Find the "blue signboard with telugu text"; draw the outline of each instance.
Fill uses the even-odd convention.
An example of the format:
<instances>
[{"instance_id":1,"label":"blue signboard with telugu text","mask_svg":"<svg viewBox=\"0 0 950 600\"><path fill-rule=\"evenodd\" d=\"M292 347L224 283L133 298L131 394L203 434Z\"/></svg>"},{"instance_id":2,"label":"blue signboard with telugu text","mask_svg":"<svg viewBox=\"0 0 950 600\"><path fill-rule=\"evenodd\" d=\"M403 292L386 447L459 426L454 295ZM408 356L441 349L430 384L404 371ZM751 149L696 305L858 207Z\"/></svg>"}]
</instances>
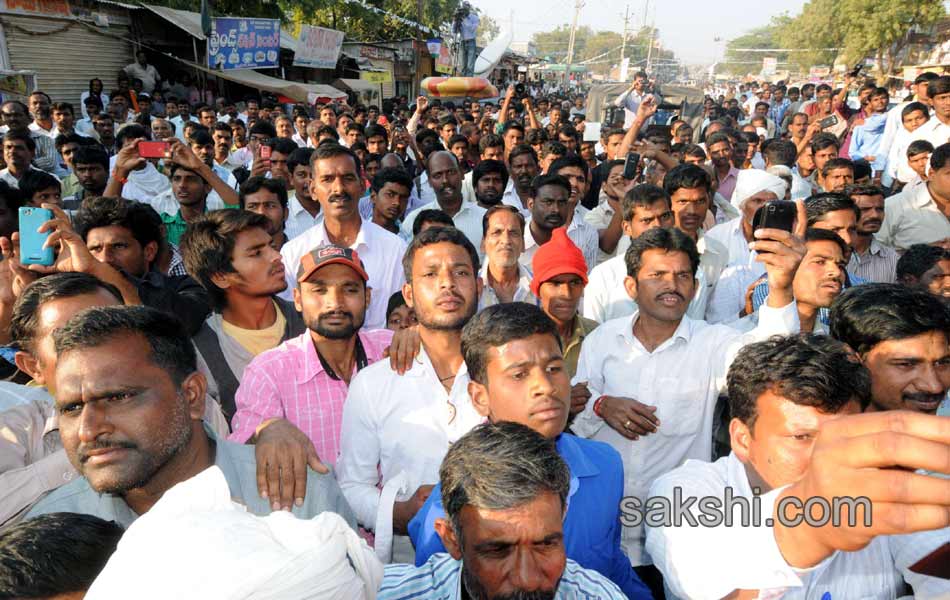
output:
<instances>
[{"instance_id":1,"label":"blue signboard with telugu text","mask_svg":"<svg viewBox=\"0 0 950 600\"><path fill-rule=\"evenodd\" d=\"M207 48L208 64L210 68L224 70L264 68L274 68L279 66L280 34L280 20L272 19L238 18L213 18L212 23L212 31L207 40Z\"/></svg>"}]
</instances>

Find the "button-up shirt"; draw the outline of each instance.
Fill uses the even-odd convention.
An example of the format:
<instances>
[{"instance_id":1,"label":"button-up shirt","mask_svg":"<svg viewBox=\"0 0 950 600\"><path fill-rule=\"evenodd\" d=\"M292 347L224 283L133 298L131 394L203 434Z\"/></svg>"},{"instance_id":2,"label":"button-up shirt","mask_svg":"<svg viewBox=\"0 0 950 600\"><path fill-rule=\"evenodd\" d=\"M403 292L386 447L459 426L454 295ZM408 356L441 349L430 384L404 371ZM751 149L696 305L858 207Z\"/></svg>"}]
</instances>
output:
<instances>
[{"instance_id":1,"label":"button-up shirt","mask_svg":"<svg viewBox=\"0 0 950 600\"><path fill-rule=\"evenodd\" d=\"M292 191L289 195L288 200L288 216L285 222L284 231L287 241L292 240L323 221L323 215L322 210L318 212L316 216L313 216L305 209L297 198L295 192Z\"/></svg>"},{"instance_id":2,"label":"button-up shirt","mask_svg":"<svg viewBox=\"0 0 950 600\"><path fill-rule=\"evenodd\" d=\"M340 458L336 466L336 474L345 495L362 526L376 531L376 551L385 562L389 561L388 551L384 549L392 537L392 512L394 501L405 501L413 495L419 486L438 483L440 465L450 445L484 419L475 410L468 393L469 377L463 362L449 392L444 388L423 346L409 371L400 376L393 370L385 359L364 369L353 378L343 409ZM393 543L393 562L410 562L414 552L407 536L399 536Z\"/></svg>"},{"instance_id":3,"label":"button-up shirt","mask_svg":"<svg viewBox=\"0 0 950 600\"><path fill-rule=\"evenodd\" d=\"M762 523L757 526L647 527L646 548L664 577L664 582L676 598L703 600L722 598L737 589L757 589L762 597L796 600L827 598L852 598L890 600L900 596L905 581L912 586L916 598L950 598L950 581L915 573L909 567L950 539L950 530L946 529L896 536L879 536L863 549L852 552L837 552L811 569L796 569L786 563L776 542L773 528ZM685 498L723 497L727 488L731 489L734 497L751 499L754 495L743 463L733 453L713 463L693 460L657 479L650 490L650 496L672 499L677 491ZM762 515L771 515L776 500L784 487L760 495ZM736 524L742 520L738 501L731 512ZM689 509L696 519L700 514L695 505ZM716 549L711 552L697 552L697 549Z\"/></svg>"},{"instance_id":4,"label":"button-up shirt","mask_svg":"<svg viewBox=\"0 0 950 600\"><path fill-rule=\"evenodd\" d=\"M720 194L725 198L732 198L733 193L737 182L737 177L740 171L740 170L732 166L731 165L728 172L723 178L719 179L718 171L716 171L716 176L719 181L718 192Z\"/></svg>"},{"instance_id":5,"label":"button-up shirt","mask_svg":"<svg viewBox=\"0 0 950 600\"><path fill-rule=\"evenodd\" d=\"M123 496L96 492L84 477L80 477L58 489L35 505L28 514L27 518L55 512L68 512L93 515L108 521L113 520L126 529L139 517L125 501ZM206 428L205 433L214 447L214 464L221 469L230 489L232 498L246 507L249 512L259 516L267 515L273 512L268 499L261 498L257 487L255 450L251 445L238 444L217 438L211 430ZM350 526L355 528L356 520L332 474L320 474L308 469L306 493L302 506L293 505L291 510L297 517L309 519L325 511L335 512L345 519Z\"/></svg>"},{"instance_id":6,"label":"button-up shirt","mask_svg":"<svg viewBox=\"0 0 950 600\"><path fill-rule=\"evenodd\" d=\"M739 349L747 343L799 331L797 305L793 302L780 309L763 306L756 329L746 335L724 325L711 325L684 317L672 336L650 352L632 332L639 314L606 322L591 333L584 342L574 382L586 382L593 398L575 420L572 428L576 434L609 443L619 451L624 461L625 496L635 496L645 502L649 488L656 478L680 465L686 459L711 460L713 415L716 402L725 385L728 368ZM660 426L656 432L633 441L624 437L609 426L593 410L594 399L602 395L627 397L655 407ZM652 560L643 550L643 528L625 527L622 534L626 551L633 565L651 564Z\"/></svg>"},{"instance_id":7,"label":"button-up shirt","mask_svg":"<svg viewBox=\"0 0 950 600\"><path fill-rule=\"evenodd\" d=\"M528 268L519 263L517 266L519 275L519 280L512 301L515 302L525 302L531 304L538 305L539 301L531 291L530 283L531 285L532 273ZM479 300L478 309L480 310L489 306L502 303L492 286L488 271L489 267L488 260L485 260L480 270L479 276L483 283L483 290Z\"/></svg>"},{"instance_id":8,"label":"button-up shirt","mask_svg":"<svg viewBox=\"0 0 950 600\"><path fill-rule=\"evenodd\" d=\"M882 244L872 237L870 246L866 255L860 255L857 251L853 251L847 267L849 272L869 282L882 283L894 283L896 279L896 266L900 256L894 249Z\"/></svg>"},{"instance_id":9,"label":"button-up shirt","mask_svg":"<svg viewBox=\"0 0 950 600\"><path fill-rule=\"evenodd\" d=\"M367 308L364 329L383 329L386 324L386 310L389 298L392 294L401 289L405 281L401 260L407 245L396 235L371 222L363 220L356 238L350 248L357 251L369 277L368 285L372 289L370 304ZM293 289L297 287L296 276L301 257L315 248L331 244L325 226L325 222L321 222L284 244L281 250L288 287L280 296L288 301L293 299Z\"/></svg>"},{"instance_id":10,"label":"button-up shirt","mask_svg":"<svg viewBox=\"0 0 950 600\"><path fill-rule=\"evenodd\" d=\"M481 256L481 244L483 233L483 218L486 210L475 203L463 201L459 211L451 217L456 228L463 232ZM402 223L400 235L405 239L411 240L412 236L413 225L418 215L422 210L442 209L436 200L420 207L406 215Z\"/></svg>"},{"instance_id":11,"label":"button-up shirt","mask_svg":"<svg viewBox=\"0 0 950 600\"><path fill-rule=\"evenodd\" d=\"M885 200L885 217L880 230L876 236L879 242L902 251L917 243L929 244L933 242L950 238L950 220L940 209L930 194L929 184L910 187Z\"/></svg>"},{"instance_id":12,"label":"button-up shirt","mask_svg":"<svg viewBox=\"0 0 950 600\"><path fill-rule=\"evenodd\" d=\"M912 141L921 140L929 141L935 148L950 141L950 124L941 122L937 116L933 116L926 122L913 132L911 137Z\"/></svg>"},{"instance_id":13,"label":"button-up shirt","mask_svg":"<svg viewBox=\"0 0 950 600\"><path fill-rule=\"evenodd\" d=\"M564 523L564 543L566 555L583 567L597 572L613 581L630 598L650 598L649 592L633 571L629 561L620 546L620 504L623 493L623 466L619 455L609 445L563 433L556 439L556 449L569 468L571 480ZM445 552L445 548L434 528L435 518L446 518L439 484L434 489L423 506L410 522L408 527L415 550L415 564L421 568L433 554Z\"/></svg>"},{"instance_id":14,"label":"button-up shirt","mask_svg":"<svg viewBox=\"0 0 950 600\"><path fill-rule=\"evenodd\" d=\"M567 227L567 236L581 251L584 257L588 273L597 265L599 252L599 235L596 229L584 220L583 216L575 212L570 223ZM525 228L524 238L525 242L525 249L518 261L527 268L531 267L533 257L540 245L536 241L531 231L529 222Z\"/></svg>"},{"instance_id":15,"label":"button-up shirt","mask_svg":"<svg viewBox=\"0 0 950 600\"><path fill-rule=\"evenodd\" d=\"M286 418L309 437L323 462L334 464L339 453L340 429L344 402L347 392L347 382L337 377L331 377L318 357L313 339L309 331L257 356L246 368L235 398L236 412L232 420L233 433L228 437L232 441L245 444L261 423L272 418ZM358 334L369 364L379 361L392 339L392 331L388 330L362 331Z\"/></svg>"},{"instance_id":16,"label":"button-up shirt","mask_svg":"<svg viewBox=\"0 0 950 600\"><path fill-rule=\"evenodd\" d=\"M376 600L458 600L462 599L461 580L462 562L454 559L448 554L435 554L426 563L418 567L406 564L386 565L383 581ZM620 600L628 598L613 583L598 573L581 567L571 559L567 560L553 600Z\"/></svg>"}]
</instances>

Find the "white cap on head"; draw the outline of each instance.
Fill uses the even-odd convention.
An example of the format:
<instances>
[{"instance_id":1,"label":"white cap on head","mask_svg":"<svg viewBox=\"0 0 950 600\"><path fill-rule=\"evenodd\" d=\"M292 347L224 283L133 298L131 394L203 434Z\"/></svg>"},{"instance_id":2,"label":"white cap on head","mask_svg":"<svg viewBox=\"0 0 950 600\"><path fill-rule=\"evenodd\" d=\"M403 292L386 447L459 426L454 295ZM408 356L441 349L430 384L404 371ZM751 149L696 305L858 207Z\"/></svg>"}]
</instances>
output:
<instances>
[{"instance_id":1,"label":"white cap on head","mask_svg":"<svg viewBox=\"0 0 950 600\"><path fill-rule=\"evenodd\" d=\"M132 589L139 600L154 600L183 597L223 600L276 600L290 598L297 600L374 600L382 580L383 568L372 549L336 513L324 512L311 519L299 519L289 512L277 511L265 517L255 516L232 500L228 484L220 468L214 466L168 490L154 506L131 525L120 541L117 549L86 595L86 600L102 600L129 596Z\"/></svg>"},{"instance_id":2,"label":"white cap on head","mask_svg":"<svg viewBox=\"0 0 950 600\"><path fill-rule=\"evenodd\" d=\"M786 182L779 177L758 169L746 169L739 172L733 194L731 198L731 204L741 211L746 200L758 193L766 190L775 193L778 199L784 199L787 187Z\"/></svg>"}]
</instances>

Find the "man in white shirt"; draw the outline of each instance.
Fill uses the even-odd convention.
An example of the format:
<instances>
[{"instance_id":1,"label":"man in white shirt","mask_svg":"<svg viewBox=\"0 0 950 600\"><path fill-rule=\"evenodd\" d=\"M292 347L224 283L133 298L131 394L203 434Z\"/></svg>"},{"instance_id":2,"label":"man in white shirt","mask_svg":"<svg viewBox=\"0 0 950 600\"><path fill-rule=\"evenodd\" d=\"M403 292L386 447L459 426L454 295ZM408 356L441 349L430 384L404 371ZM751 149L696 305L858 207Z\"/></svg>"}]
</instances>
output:
<instances>
[{"instance_id":1,"label":"man in white shirt","mask_svg":"<svg viewBox=\"0 0 950 600\"><path fill-rule=\"evenodd\" d=\"M463 201L461 189L462 174L456 157L449 151L438 151L429 156L426 167L429 181L436 193L436 200L409 213L403 221L401 234L404 239L411 239L413 225L417 216L422 210L433 209L441 210L451 217L456 227L466 235L475 248L481 247L482 235L482 220L486 210L473 202Z\"/></svg>"},{"instance_id":2,"label":"man in white shirt","mask_svg":"<svg viewBox=\"0 0 950 600\"><path fill-rule=\"evenodd\" d=\"M740 170L731 204L740 211L741 216L712 228L706 234L706 238L717 241L727 249L728 260L715 287L707 305L706 318L710 323L728 322L737 319L743 306L747 287L764 273L764 266L756 260L755 253L749 249L749 243L753 241L753 218L757 210L768 202L784 198L787 185L783 179L757 169Z\"/></svg>"},{"instance_id":3,"label":"man in white shirt","mask_svg":"<svg viewBox=\"0 0 950 600\"><path fill-rule=\"evenodd\" d=\"M599 265L591 271L588 284L585 288L582 307L583 316L601 323L613 319L633 314L637 309L636 303L627 293L624 287L624 281L627 276L625 254L621 253ZM623 198L621 206L623 232L628 238L625 246L648 230L659 227L668 228L673 226L674 220L668 197L662 189L650 184L640 184L628 191ZM695 299L686 314L693 318L702 319L702 314L694 314Z\"/></svg>"},{"instance_id":4,"label":"man in white shirt","mask_svg":"<svg viewBox=\"0 0 950 600\"><path fill-rule=\"evenodd\" d=\"M780 230L762 229L755 244L769 275L770 295L760 312L758 326L747 335L720 325L711 325L685 316L689 301L697 292L700 257L692 238L677 229L650 229L633 241L627 253L628 275L623 285L639 306L633 317L622 317L602 324L584 339L574 383L587 382L593 400L575 420L573 429L578 434L612 444L624 458L625 495L645 500L651 482L689 458L707 461L712 457L713 412L732 359L742 345L778 334L785 334L799 330L798 317L792 294L792 281L805 250L800 236ZM624 527L624 547L634 566L649 566L653 559L644 551L642 526ZM656 581L656 571L648 567L637 570L644 582ZM801 215L801 232L806 219Z\"/></svg>"},{"instance_id":5,"label":"man in white shirt","mask_svg":"<svg viewBox=\"0 0 950 600\"><path fill-rule=\"evenodd\" d=\"M647 74L642 71L635 74L633 83L627 90L615 99L614 106L625 108L625 114L624 129L629 129L636 117L638 107L645 97L649 95L646 89L647 79ZM657 98L657 104L659 104L659 98ZM650 120L652 123L652 116Z\"/></svg>"},{"instance_id":6,"label":"man in white shirt","mask_svg":"<svg viewBox=\"0 0 950 600\"><path fill-rule=\"evenodd\" d=\"M540 173L540 165L538 157L533 148L525 143L512 149L507 158L507 163L509 174L509 180L501 199L502 203L513 206L522 212L526 219L530 218L531 214L529 203L532 196L532 187L534 180Z\"/></svg>"},{"instance_id":7,"label":"man in white shirt","mask_svg":"<svg viewBox=\"0 0 950 600\"><path fill-rule=\"evenodd\" d=\"M593 251L589 252L588 248L575 242L584 252L589 271L600 262L600 258L615 251L622 236L621 217L618 211L611 214L604 227L596 227L586 220L588 210L580 204L586 196L591 184L591 172L588 164L576 154L568 153L550 164L547 172L564 177L569 181L571 188L570 200L572 204L570 227L576 230L573 238L585 240L593 238ZM615 170L618 165L612 164L609 169L605 169L605 173L609 171L622 178L622 173ZM606 186L609 190L612 186L619 188L623 186L616 179Z\"/></svg>"},{"instance_id":8,"label":"man in white shirt","mask_svg":"<svg viewBox=\"0 0 950 600\"><path fill-rule=\"evenodd\" d=\"M147 63L147 57L144 50L140 49L136 52L136 61L126 66L124 70L130 77L139 79L142 83L142 89L146 94L151 94L161 82L161 77L155 67Z\"/></svg>"},{"instance_id":9,"label":"man in white shirt","mask_svg":"<svg viewBox=\"0 0 950 600\"><path fill-rule=\"evenodd\" d=\"M326 144L314 150L311 161L312 178L310 188L311 196L319 201L324 220L288 241L281 250L285 268L288 287L280 296L289 300L297 283L291 273L296 273L302 256L318 246L332 244L356 250L361 258L368 274L371 297L364 325L367 329L384 328L387 302L390 296L401 288L404 278L399 262L406 248L405 243L398 237L375 224L360 217L358 210L359 199L363 192L363 186L358 167L358 160L351 150L335 144Z\"/></svg>"},{"instance_id":10,"label":"man in white shirt","mask_svg":"<svg viewBox=\"0 0 950 600\"><path fill-rule=\"evenodd\" d=\"M935 149L930 158L930 176L925 184L907 187L900 193L885 199L885 213L883 222L877 236L878 241L902 251L917 243L931 243L950 238L950 170L950 144L946 143Z\"/></svg>"},{"instance_id":11,"label":"man in white shirt","mask_svg":"<svg viewBox=\"0 0 950 600\"><path fill-rule=\"evenodd\" d=\"M288 198L288 216L285 226L285 235L290 240L302 234L322 221L322 215L320 203L311 197L310 189L312 180L311 161L314 148L299 148L289 155L287 162L287 168L290 175L290 192Z\"/></svg>"},{"instance_id":12,"label":"man in white shirt","mask_svg":"<svg viewBox=\"0 0 950 600\"><path fill-rule=\"evenodd\" d=\"M501 204L488 209L484 218L484 235L482 241L482 249L485 259L479 274L483 287L479 302L479 309L497 304L511 302L525 302L537 305L537 299L531 291L532 272L518 261L524 249L525 218L516 208Z\"/></svg>"},{"instance_id":13,"label":"man in white shirt","mask_svg":"<svg viewBox=\"0 0 950 600\"><path fill-rule=\"evenodd\" d=\"M741 349L728 373L731 454L714 463L692 460L656 480L649 495L671 499L679 492L684 499L710 497L723 500L729 487L735 500L724 509L711 512L732 517L740 526L691 526L686 523L647 528L647 549L664 576L669 598L719 599L740 590L757 590L758 597L892 599L901 595L905 581L913 587L915 597L934 598L950 596L950 582L914 572L908 568L947 540L949 530L924 531L940 527L939 522L924 524L917 518L892 521L881 514L910 513L938 500L923 491L943 488L943 521L946 525L946 488L950 482L892 468L905 466L913 468L936 464L925 458L938 425L936 417L903 413L858 415L872 394L867 368L853 360L850 347L824 336L791 336L756 343ZM842 526L814 527L804 521L799 529L786 520L802 509L800 504L782 514L775 504L778 498L824 500L845 496L858 499L870 498L865 519L856 518L855 526L847 527L848 512L841 511ZM774 528L763 522L745 524L735 507L752 502L759 501L763 518L777 517ZM902 451L894 453L892 444L877 443L900 432ZM695 506L688 511L694 519L703 511ZM894 489L908 490L897 501ZM893 499L902 504L882 504Z\"/></svg>"},{"instance_id":14,"label":"man in white shirt","mask_svg":"<svg viewBox=\"0 0 950 600\"><path fill-rule=\"evenodd\" d=\"M536 177L532 185L533 189L529 205L531 212L531 218L525 233L525 250L520 257L520 263L530 269L531 262L535 253L540 246L550 240L554 229L567 226L567 235L582 252L589 272L592 265L596 264L598 252L598 233L579 216L572 213L573 204L570 198L571 185L565 176L548 174Z\"/></svg>"},{"instance_id":15,"label":"man in white shirt","mask_svg":"<svg viewBox=\"0 0 950 600\"><path fill-rule=\"evenodd\" d=\"M415 309L422 349L404 376L397 373L386 360L363 369L352 379L343 412L340 457L336 467L337 478L360 524L375 531L377 553L384 562L412 562L414 552L407 536L407 524L421 507L439 476L439 465L450 445L482 420L472 404L468 393L469 377L461 351L461 329L475 313L482 284L477 276L478 258L476 250L461 232L449 227L428 229L414 238L403 259L406 283L402 291L408 305Z\"/></svg>"},{"instance_id":16,"label":"man in white shirt","mask_svg":"<svg viewBox=\"0 0 950 600\"><path fill-rule=\"evenodd\" d=\"M933 107L933 117L913 132L911 141L923 139L932 143L935 148L950 141L950 75L943 75L927 83L927 94Z\"/></svg>"}]
</instances>

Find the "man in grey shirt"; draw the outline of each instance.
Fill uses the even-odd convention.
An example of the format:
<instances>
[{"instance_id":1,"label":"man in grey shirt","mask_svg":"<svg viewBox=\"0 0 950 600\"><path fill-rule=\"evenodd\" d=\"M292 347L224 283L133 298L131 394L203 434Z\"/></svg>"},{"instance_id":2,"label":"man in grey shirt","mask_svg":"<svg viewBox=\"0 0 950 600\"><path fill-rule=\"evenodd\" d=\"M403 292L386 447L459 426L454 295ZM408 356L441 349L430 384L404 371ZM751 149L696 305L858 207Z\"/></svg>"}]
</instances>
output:
<instances>
[{"instance_id":1,"label":"man in grey shirt","mask_svg":"<svg viewBox=\"0 0 950 600\"><path fill-rule=\"evenodd\" d=\"M269 501L258 494L254 448L221 440L202 425L207 380L197 369L194 348L176 318L144 306L107 306L88 309L76 315L54 335L57 358L56 379L56 402L61 438L70 462L83 476L49 494L30 511L26 518L55 511L91 514L127 526L151 508L168 489L213 465L219 466L227 480L232 498L259 516L272 511ZM306 470L307 495L291 509L299 517L310 518L326 510L338 513L355 529L356 519L333 477ZM300 469L287 479L304 476L305 464Z\"/></svg>"}]
</instances>

